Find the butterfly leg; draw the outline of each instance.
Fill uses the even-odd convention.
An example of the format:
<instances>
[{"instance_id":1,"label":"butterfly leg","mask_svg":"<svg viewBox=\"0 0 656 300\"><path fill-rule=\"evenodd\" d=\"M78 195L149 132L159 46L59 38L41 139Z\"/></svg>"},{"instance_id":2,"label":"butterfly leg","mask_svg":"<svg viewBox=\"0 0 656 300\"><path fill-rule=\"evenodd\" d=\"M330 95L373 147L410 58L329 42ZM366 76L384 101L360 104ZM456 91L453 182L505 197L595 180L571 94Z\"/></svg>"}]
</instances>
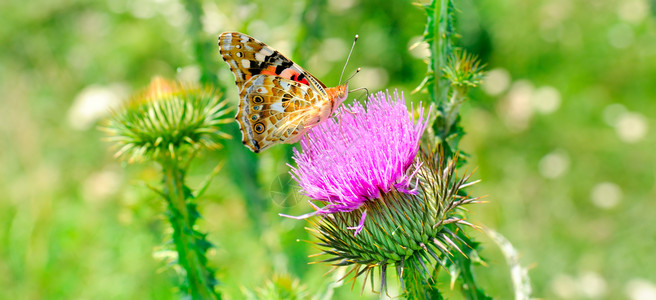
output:
<instances>
[{"instance_id":1,"label":"butterfly leg","mask_svg":"<svg viewBox=\"0 0 656 300\"><path fill-rule=\"evenodd\" d=\"M342 110L340 110L336 112L336 116L335 116L339 123L340 129L340 133L344 141L347 141L346 136L345 138L342 124ZM345 107L341 108L348 113L354 115L357 113L353 112L352 112Z\"/></svg>"},{"instance_id":2,"label":"butterfly leg","mask_svg":"<svg viewBox=\"0 0 656 300\"><path fill-rule=\"evenodd\" d=\"M359 88L354 89L350 91L349 90L349 94L354 92L364 90L365 92L366 98L368 98L370 94L368 89L365 87L361 87Z\"/></svg>"}]
</instances>

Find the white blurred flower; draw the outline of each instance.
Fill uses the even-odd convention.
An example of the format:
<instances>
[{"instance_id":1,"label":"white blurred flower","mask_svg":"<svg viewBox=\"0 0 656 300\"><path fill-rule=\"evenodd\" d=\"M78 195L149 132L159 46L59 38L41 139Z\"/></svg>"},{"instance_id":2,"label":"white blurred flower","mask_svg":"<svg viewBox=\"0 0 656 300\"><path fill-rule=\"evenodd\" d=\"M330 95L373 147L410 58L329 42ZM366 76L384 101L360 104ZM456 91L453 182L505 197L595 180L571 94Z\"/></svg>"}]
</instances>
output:
<instances>
[{"instance_id":1,"label":"white blurred flower","mask_svg":"<svg viewBox=\"0 0 656 300\"><path fill-rule=\"evenodd\" d=\"M627 284L625 288L625 292L631 300L656 300L656 285L650 281L640 278L631 279Z\"/></svg>"},{"instance_id":2,"label":"white blurred flower","mask_svg":"<svg viewBox=\"0 0 656 300\"><path fill-rule=\"evenodd\" d=\"M556 178L561 176L568 171L570 162L569 157L566 151L561 149L558 149L546 155L539 161L538 165L539 173L545 178Z\"/></svg>"},{"instance_id":3,"label":"white blurred flower","mask_svg":"<svg viewBox=\"0 0 656 300\"><path fill-rule=\"evenodd\" d=\"M386 70L382 68L362 67L358 75L354 76L352 82L353 80L352 86L364 86L368 87L370 91L379 90L386 86L389 80L389 76Z\"/></svg>"},{"instance_id":4,"label":"white blurred flower","mask_svg":"<svg viewBox=\"0 0 656 300\"><path fill-rule=\"evenodd\" d=\"M575 277L567 274L559 274L551 280L551 289L554 294L563 299L579 299L583 298L590 299L596 299L603 298L607 293L607 282L598 272L588 271Z\"/></svg>"},{"instance_id":5,"label":"white blurred flower","mask_svg":"<svg viewBox=\"0 0 656 300\"><path fill-rule=\"evenodd\" d=\"M639 113L631 112L626 109L623 105L614 102L606 107L603 112L603 120L609 125L614 127L619 138L623 141L629 143L633 143L643 139L646 135L648 130L648 121L646 117Z\"/></svg>"},{"instance_id":6,"label":"white blurred flower","mask_svg":"<svg viewBox=\"0 0 656 300\"><path fill-rule=\"evenodd\" d=\"M200 81L201 76L201 72L200 68L196 65L191 65L180 68L177 69L176 80L187 83L195 83Z\"/></svg>"},{"instance_id":7,"label":"white blurred flower","mask_svg":"<svg viewBox=\"0 0 656 300\"><path fill-rule=\"evenodd\" d=\"M328 3L328 8L331 12L335 13L339 13L347 10L357 4L357 0L329 0Z\"/></svg>"},{"instance_id":8,"label":"white blurred flower","mask_svg":"<svg viewBox=\"0 0 656 300\"><path fill-rule=\"evenodd\" d=\"M601 182L594 186L590 194L591 200L595 205L601 208L608 209L612 208L618 205L622 197L622 191L620 187L616 184L611 182Z\"/></svg>"},{"instance_id":9,"label":"white blurred flower","mask_svg":"<svg viewBox=\"0 0 656 300\"><path fill-rule=\"evenodd\" d=\"M505 91L508 87L510 85L511 79L510 73L506 70L501 68L497 68L487 72L481 86L484 92L491 96L495 96L499 95ZM425 50L428 52L428 49Z\"/></svg>"},{"instance_id":10,"label":"white blurred flower","mask_svg":"<svg viewBox=\"0 0 656 300\"><path fill-rule=\"evenodd\" d=\"M203 30L208 34L213 35L217 35L222 32L224 28L230 28L230 26L226 26L227 17L225 15L215 2L204 2L203 5L203 11L204 13L201 20L203 25Z\"/></svg>"},{"instance_id":11,"label":"white blurred flower","mask_svg":"<svg viewBox=\"0 0 656 300\"><path fill-rule=\"evenodd\" d=\"M423 36L416 36L412 38L411 38L408 44L408 50L411 55L416 58L422 59L426 59L429 57L430 53L428 43L425 42Z\"/></svg>"},{"instance_id":12,"label":"white blurred flower","mask_svg":"<svg viewBox=\"0 0 656 300\"><path fill-rule=\"evenodd\" d=\"M534 109L538 112L544 114L548 114L553 112L557 110L560 106L561 98L559 91L555 88L550 86L544 86L544 87L537 88L533 94L532 101Z\"/></svg>"},{"instance_id":13,"label":"white blurred flower","mask_svg":"<svg viewBox=\"0 0 656 300\"><path fill-rule=\"evenodd\" d=\"M646 0L625 0L619 2L618 15L621 20L631 23L636 24L642 22L649 13L649 5Z\"/></svg>"},{"instance_id":14,"label":"white blurred flower","mask_svg":"<svg viewBox=\"0 0 656 300\"><path fill-rule=\"evenodd\" d=\"M621 140L628 143L633 143L643 139L646 135L648 130L648 125L647 120L642 114L630 112L625 112L620 115L615 125L616 132Z\"/></svg>"},{"instance_id":15,"label":"white blurred flower","mask_svg":"<svg viewBox=\"0 0 656 300\"><path fill-rule=\"evenodd\" d=\"M184 6L180 1L170 0L153 0L153 6L157 7L159 13L163 16L167 23L175 27L181 27L187 25L189 21L189 16L187 11Z\"/></svg>"},{"instance_id":16,"label":"white blurred flower","mask_svg":"<svg viewBox=\"0 0 656 300\"><path fill-rule=\"evenodd\" d=\"M514 83L506 96L500 101L497 107L498 113L509 128L510 129L516 131L522 131L527 128L533 113L531 99L534 89L533 85L528 80L519 80Z\"/></svg>"},{"instance_id":17,"label":"white blurred flower","mask_svg":"<svg viewBox=\"0 0 656 300\"><path fill-rule=\"evenodd\" d=\"M574 298L577 294L577 290L578 288L576 284L576 280L571 276L567 274L557 274L550 282L551 291L559 298L564 299L569 299Z\"/></svg>"},{"instance_id":18,"label":"white blurred flower","mask_svg":"<svg viewBox=\"0 0 656 300\"><path fill-rule=\"evenodd\" d=\"M588 271L579 277L579 288L581 292L585 297L594 299L601 298L606 295L607 291L607 284L605 279L601 275L597 273L592 271Z\"/></svg>"},{"instance_id":19,"label":"white blurred flower","mask_svg":"<svg viewBox=\"0 0 656 300\"><path fill-rule=\"evenodd\" d=\"M68 112L68 122L71 127L78 130L88 130L98 120L108 115L112 109L116 108L121 104L122 100L127 98L129 94L128 89L124 84L117 83L107 86L92 85L83 89L75 98L73 103Z\"/></svg>"},{"instance_id":20,"label":"white blurred flower","mask_svg":"<svg viewBox=\"0 0 656 300\"><path fill-rule=\"evenodd\" d=\"M544 86L537 88L528 80L517 80L512 85L505 97L500 101L497 107L497 112L509 128L516 131L524 131L529 125L534 113L547 114L553 113L560 107L561 101L561 96L559 91L553 86ZM485 92L492 96L500 94L505 90L511 78L504 69L497 69L489 72L483 82L482 86Z\"/></svg>"}]
</instances>

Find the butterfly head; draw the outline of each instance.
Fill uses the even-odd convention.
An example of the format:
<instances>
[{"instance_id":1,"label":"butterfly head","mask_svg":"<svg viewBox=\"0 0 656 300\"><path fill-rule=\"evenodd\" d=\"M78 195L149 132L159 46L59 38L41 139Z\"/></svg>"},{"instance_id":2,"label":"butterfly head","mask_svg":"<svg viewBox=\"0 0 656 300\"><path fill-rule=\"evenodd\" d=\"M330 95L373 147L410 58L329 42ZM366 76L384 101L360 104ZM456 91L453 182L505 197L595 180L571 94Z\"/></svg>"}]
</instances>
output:
<instances>
[{"instance_id":1,"label":"butterfly head","mask_svg":"<svg viewBox=\"0 0 656 300\"><path fill-rule=\"evenodd\" d=\"M333 88L329 88L325 91L327 92L329 97L332 101L332 109L333 111L337 109L347 98L348 94L348 83L345 83L345 84L337 86Z\"/></svg>"}]
</instances>

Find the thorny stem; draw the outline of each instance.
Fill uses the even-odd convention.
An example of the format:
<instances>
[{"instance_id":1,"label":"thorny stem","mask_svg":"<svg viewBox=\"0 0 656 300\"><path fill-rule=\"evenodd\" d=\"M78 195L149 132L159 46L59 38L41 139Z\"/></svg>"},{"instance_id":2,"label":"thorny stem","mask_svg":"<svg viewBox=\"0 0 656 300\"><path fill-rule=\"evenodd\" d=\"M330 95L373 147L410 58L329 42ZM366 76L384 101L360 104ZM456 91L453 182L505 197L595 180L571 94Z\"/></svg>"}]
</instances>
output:
<instances>
[{"instance_id":1,"label":"thorny stem","mask_svg":"<svg viewBox=\"0 0 656 300\"><path fill-rule=\"evenodd\" d=\"M450 81L444 75L443 68L449 64L449 57L453 56L454 48L452 40L456 34L454 28L453 13L455 10L452 0L433 0L426 6L427 18L427 22L424 37L429 46L430 52L430 57L428 63L428 73L422 85L426 87L430 97L437 106L439 112L433 121L430 129L435 135L438 143L443 143L450 147L445 147L445 155L453 155L457 149L451 149L451 146L458 146L446 143L447 139L452 135L454 126L457 122L460 104L465 100L466 93L466 89L462 90L455 88Z\"/></svg>"},{"instance_id":2,"label":"thorny stem","mask_svg":"<svg viewBox=\"0 0 656 300\"><path fill-rule=\"evenodd\" d=\"M452 126L456 121L458 116L460 104L465 100L465 93L460 93L455 89L451 91L451 97L449 97L450 83L443 75L442 68L448 64L448 58L453 52L452 38L454 34L454 28L452 14L455 9L452 0L442 0L440 3L440 10L434 9L434 17L437 21L437 29L435 32L438 42L433 44L434 49L433 54L434 60L438 60L438 66L434 66L434 71L438 84L434 86L440 92L439 97L435 99L439 104L439 108L444 119L437 130L440 140L444 141L449 137ZM436 91L435 95L439 95Z\"/></svg>"},{"instance_id":3,"label":"thorny stem","mask_svg":"<svg viewBox=\"0 0 656 300\"><path fill-rule=\"evenodd\" d=\"M453 26L449 8L453 7L451 0L442 0L440 3L440 10L434 9L433 11L435 20L439 20L437 23L436 37L438 38L438 43L433 43L433 58L438 61L438 66L434 66L434 71L438 85L434 85L435 95L442 94L436 100L442 99L445 102L449 88L449 83L447 79L443 77L442 67L447 65L447 59L452 52L452 48L451 42ZM433 3L437 0L433 0L432 6L436 4Z\"/></svg>"},{"instance_id":4,"label":"thorny stem","mask_svg":"<svg viewBox=\"0 0 656 300\"><path fill-rule=\"evenodd\" d=\"M460 89L453 89L453 91L447 102L445 102L443 107L444 111L444 122L443 126L440 131L440 137L444 140L450 133L452 127L456 122L459 115L459 110L461 105L466 99L466 90L464 91Z\"/></svg>"},{"instance_id":5,"label":"thorny stem","mask_svg":"<svg viewBox=\"0 0 656 300\"><path fill-rule=\"evenodd\" d=\"M161 162L164 175L164 188L163 193L166 198L169 210L168 215L173 231L173 239L178 255L178 263L183 269L184 282L181 286L182 291L194 299L221 299L220 295L214 289L215 281L213 272L207 265L207 260L205 253L209 245L204 236L193 228L198 215L194 204L190 202L192 196L185 184L185 171L180 167L178 159L170 158Z\"/></svg>"}]
</instances>

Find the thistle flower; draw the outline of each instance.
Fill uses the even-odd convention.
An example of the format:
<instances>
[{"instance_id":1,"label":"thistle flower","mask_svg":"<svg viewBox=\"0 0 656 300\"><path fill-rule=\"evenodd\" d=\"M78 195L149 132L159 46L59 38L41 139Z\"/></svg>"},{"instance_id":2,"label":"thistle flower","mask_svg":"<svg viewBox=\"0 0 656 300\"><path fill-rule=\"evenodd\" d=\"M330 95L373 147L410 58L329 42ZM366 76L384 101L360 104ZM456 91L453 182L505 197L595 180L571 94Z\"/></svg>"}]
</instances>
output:
<instances>
[{"instance_id":1,"label":"thistle flower","mask_svg":"<svg viewBox=\"0 0 656 300\"><path fill-rule=\"evenodd\" d=\"M219 139L231 137L220 130L219 125L230 122L231 118L224 118L228 112L225 101L221 101L220 94L212 88L181 84L156 77L152 81L149 87L128 101L124 108L114 113L106 126L102 129L109 134L108 141L115 143L118 150L114 156L126 159L130 162L139 161L149 157L157 160L162 155L173 158L179 155L179 151L204 148L209 149L216 149L221 147Z\"/></svg>"},{"instance_id":2,"label":"thistle flower","mask_svg":"<svg viewBox=\"0 0 656 300\"><path fill-rule=\"evenodd\" d=\"M293 156L298 166L291 171L306 195L315 200L326 204L322 207L314 206L321 218L311 219L313 233L319 241L317 245L324 252L317 254L329 256L322 261L336 266L349 266L354 279L362 275L373 278L374 268L379 270L381 291L387 289L387 267L394 267L403 289L407 290L408 281L414 284L422 282L427 286L439 268L452 264L454 255L464 255L470 249L462 233L462 226L473 226L462 218L462 206L479 200L463 194L462 189L468 185L469 174L459 177L456 172L456 158L446 159L440 150L420 145L420 138L427 124L422 116L415 121L408 112L402 96L379 93L370 97L366 109L357 103L350 107L351 113L342 112L338 121L329 120L311 131L301 143L302 152L296 151Z\"/></svg>"},{"instance_id":3,"label":"thistle flower","mask_svg":"<svg viewBox=\"0 0 656 300\"><path fill-rule=\"evenodd\" d=\"M415 193L412 180L415 174L410 170L419 147L420 139L425 129L426 121L422 116L416 122L409 116L404 99L394 92L394 98L381 92L371 96L366 109L357 102L346 111L342 109L339 122L332 120L323 123L312 130L301 142L302 153L295 149L293 158L298 167L292 169L292 176L300 185L304 194L313 199L326 202L325 206L317 210L314 214L321 213L349 212L359 208L364 203L394 189L406 193ZM359 233L362 228L367 211L363 212L355 233ZM420 117L424 110L420 107Z\"/></svg>"}]
</instances>

